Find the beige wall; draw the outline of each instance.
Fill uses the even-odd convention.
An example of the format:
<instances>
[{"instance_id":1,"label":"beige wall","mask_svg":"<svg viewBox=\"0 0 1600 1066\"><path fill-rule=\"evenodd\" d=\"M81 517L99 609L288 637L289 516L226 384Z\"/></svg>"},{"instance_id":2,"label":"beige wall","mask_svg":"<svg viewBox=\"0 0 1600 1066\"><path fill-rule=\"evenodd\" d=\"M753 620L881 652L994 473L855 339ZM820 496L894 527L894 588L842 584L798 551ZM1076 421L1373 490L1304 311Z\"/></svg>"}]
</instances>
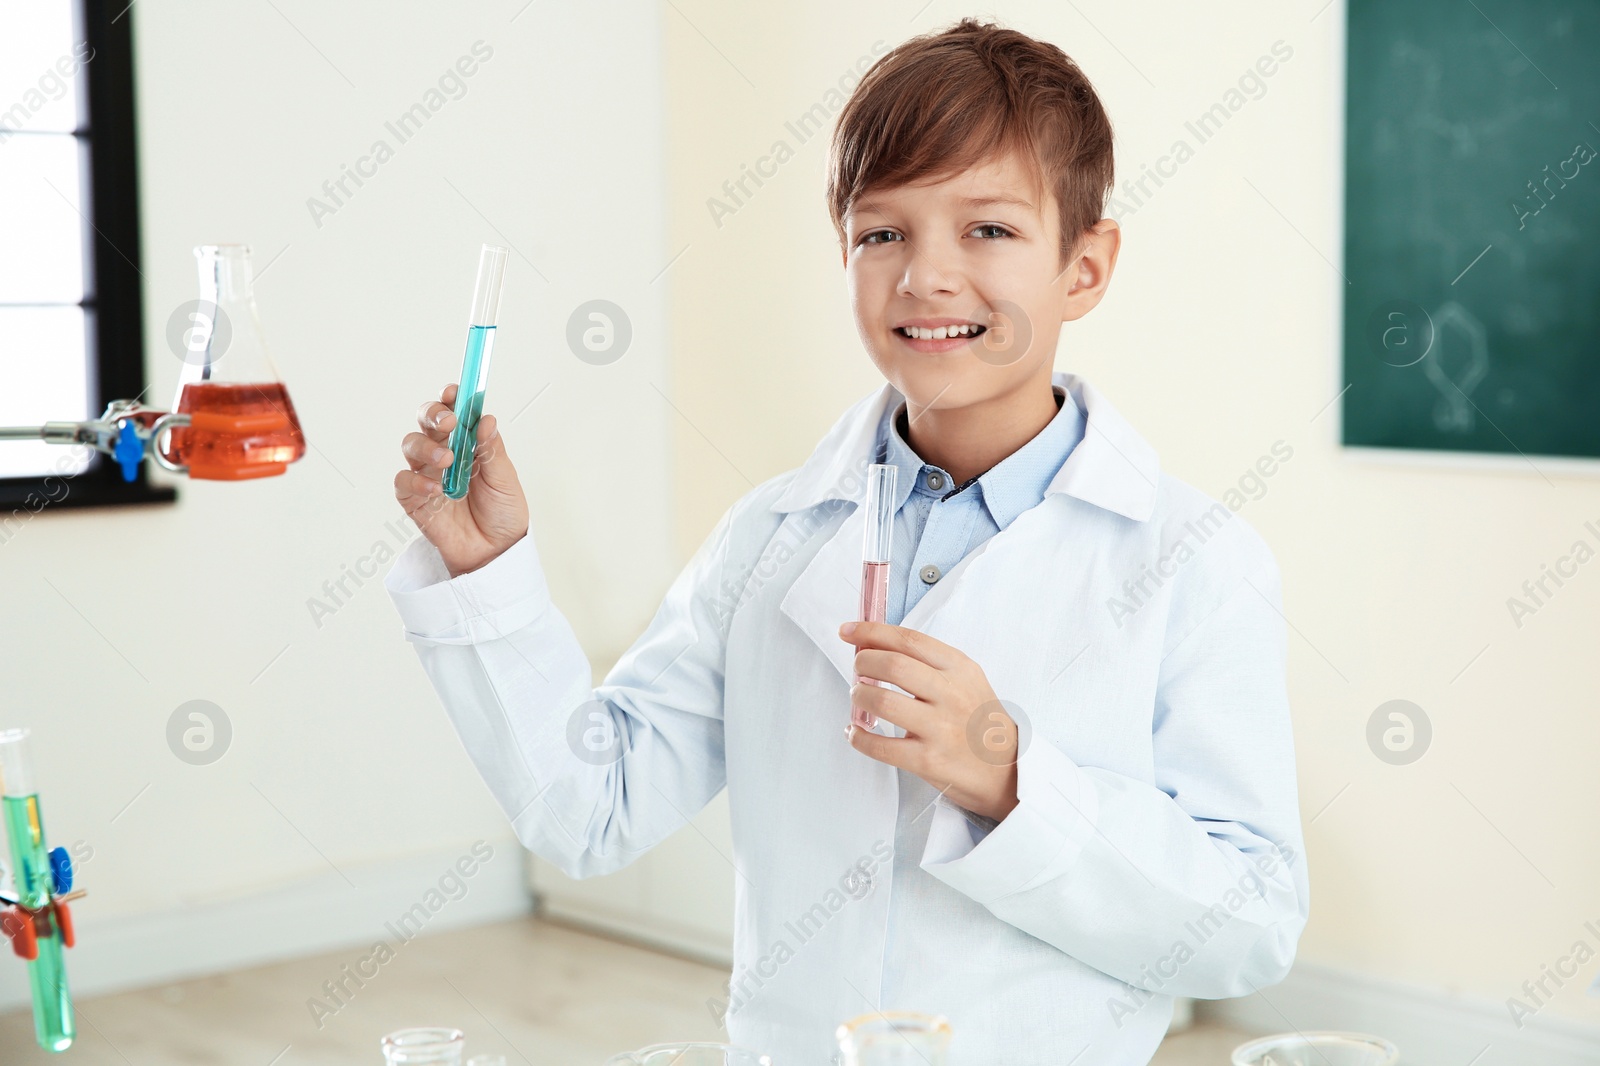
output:
<instances>
[{"instance_id":1,"label":"beige wall","mask_svg":"<svg viewBox=\"0 0 1600 1066\"><path fill-rule=\"evenodd\" d=\"M512 243L489 399L532 494L533 529L555 598L600 667L617 657L649 620L675 570L669 537L668 422L664 291L651 281L665 263L658 10L638 2L627 17L574 5L322 5L280 0L276 5L140 4L134 7L140 122L146 344L151 403L167 404L180 366L164 340L168 314L197 294L192 245L235 240L255 246L263 326L313 449L282 478L242 484L182 483L177 505L109 511L46 511L0 545L0 658L7 688L0 724L33 726L49 830L56 842L92 847L71 970L84 992L371 940L478 837L497 847L485 876L440 921L483 920L528 906L520 847L455 736L377 578L369 577L330 618L309 611L325 583L382 562L403 536L392 487L400 439L420 402L458 375L478 248L482 242ZM587 366L566 350L566 316L594 297L622 304L635 328L628 354L610 367ZM184 701L215 702L232 719L232 747L210 766L185 766L166 747L167 718ZM493 53L404 145L384 125L419 101L476 41ZM314 220L306 202L384 139L394 153L333 215ZM26 968L0 964L0 1004L27 998Z\"/></svg>"},{"instance_id":2,"label":"beige wall","mask_svg":"<svg viewBox=\"0 0 1600 1066\"><path fill-rule=\"evenodd\" d=\"M1342 5L1249 3L1224 10L1187 5L1062 4L1040 1L988 8L1009 25L1054 41L1079 60L1100 90L1118 131L1119 174L1134 177L1280 39L1294 51L1251 102L1149 199L1123 215L1125 246L1111 294L1088 320L1065 331L1056 365L1093 379L1156 445L1169 471L1218 497L1280 439L1295 452L1241 512L1273 545L1284 572L1291 645L1290 673L1314 900L1300 959L1501 1002L1569 950L1600 912L1593 817L1600 806L1594 641L1600 630L1600 569L1585 570L1518 631L1504 601L1600 519L1600 488L1592 474L1547 461L1439 466L1374 462L1337 447L1339 292L1342 81ZM669 203L672 280L673 382L677 406L678 551L685 557L736 496L799 462L847 405L880 383L856 336L823 198L826 135L802 142L787 128L880 40L889 45L954 20L961 9L938 2L908 21L910 5L828 2L806 5L665 5ZM1422 706L1435 727L1432 749L1414 765L1389 766L1368 751L1364 726L1377 705L1401 697ZM715 221L706 202L783 139L797 154L732 214ZM1548 1013L1600 1020L1600 1005L1581 994L1594 963L1561 991Z\"/></svg>"}]
</instances>

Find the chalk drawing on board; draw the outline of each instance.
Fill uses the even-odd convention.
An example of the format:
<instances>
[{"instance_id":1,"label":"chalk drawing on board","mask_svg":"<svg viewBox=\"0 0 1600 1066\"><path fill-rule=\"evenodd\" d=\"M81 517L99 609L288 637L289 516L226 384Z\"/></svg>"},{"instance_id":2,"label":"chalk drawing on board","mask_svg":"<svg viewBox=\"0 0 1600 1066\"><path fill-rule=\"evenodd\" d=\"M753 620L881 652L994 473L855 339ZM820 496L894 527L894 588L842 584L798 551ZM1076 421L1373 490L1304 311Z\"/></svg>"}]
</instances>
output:
<instances>
[{"instance_id":1,"label":"chalk drawing on board","mask_svg":"<svg viewBox=\"0 0 1600 1066\"><path fill-rule=\"evenodd\" d=\"M1430 316L1434 327L1436 358L1423 360L1421 364L1425 374L1441 395L1434 408L1433 421L1439 432L1467 434L1475 427L1475 408L1469 396L1487 374L1490 361L1485 327L1472 313L1456 301L1446 301ZM1448 368L1444 365L1447 358L1456 365Z\"/></svg>"}]
</instances>

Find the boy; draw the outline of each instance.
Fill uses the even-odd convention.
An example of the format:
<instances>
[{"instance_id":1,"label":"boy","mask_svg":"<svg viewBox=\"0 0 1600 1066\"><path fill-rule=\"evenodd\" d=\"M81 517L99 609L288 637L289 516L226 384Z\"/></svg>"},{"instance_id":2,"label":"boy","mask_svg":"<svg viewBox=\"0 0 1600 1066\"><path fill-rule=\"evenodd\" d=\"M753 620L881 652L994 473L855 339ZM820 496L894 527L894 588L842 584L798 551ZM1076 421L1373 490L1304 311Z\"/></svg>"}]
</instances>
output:
<instances>
[{"instance_id":1,"label":"boy","mask_svg":"<svg viewBox=\"0 0 1600 1066\"><path fill-rule=\"evenodd\" d=\"M1060 329L1099 303L1117 261L1119 230L1100 214L1112 181L1111 127L1087 78L1058 48L1015 32L967 20L889 52L871 69L841 113L832 144L828 195L859 335L888 384L850 408L801 467L755 488L729 510L670 589L652 624L596 689L578 641L547 595L519 484L492 419L484 418L470 497L450 502L439 494L454 387L422 409L395 492L426 534L397 561L388 586L466 748L528 847L579 878L621 868L729 788L736 872L735 962L725 1023L732 1039L793 1065L829 1061L836 1022L896 1008L945 1014L955 1030L951 1061L969 1064L1145 1064L1166 1031L1172 996L1234 997L1283 978L1309 907L1284 678L1285 638L1274 557L1242 518L1160 471L1154 452L1088 383L1052 369ZM857 625L865 467L878 461L899 471L887 623ZM875 731L847 727L853 705L886 722Z\"/></svg>"}]
</instances>

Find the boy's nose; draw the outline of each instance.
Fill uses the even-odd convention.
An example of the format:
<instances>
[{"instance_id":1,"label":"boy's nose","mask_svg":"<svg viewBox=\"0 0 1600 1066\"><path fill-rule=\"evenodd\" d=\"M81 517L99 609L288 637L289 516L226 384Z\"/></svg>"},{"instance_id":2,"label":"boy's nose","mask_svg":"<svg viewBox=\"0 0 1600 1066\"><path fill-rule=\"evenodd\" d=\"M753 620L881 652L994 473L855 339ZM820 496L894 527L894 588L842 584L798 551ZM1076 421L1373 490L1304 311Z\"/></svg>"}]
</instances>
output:
<instances>
[{"instance_id":1,"label":"boy's nose","mask_svg":"<svg viewBox=\"0 0 1600 1066\"><path fill-rule=\"evenodd\" d=\"M946 295L961 292L965 285L958 271L952 264L949 257L941 254L939 249L914 246L907 241L910 253L899 287L899 294L921 300L936 295Z\"/></svg>"}]
</instances>

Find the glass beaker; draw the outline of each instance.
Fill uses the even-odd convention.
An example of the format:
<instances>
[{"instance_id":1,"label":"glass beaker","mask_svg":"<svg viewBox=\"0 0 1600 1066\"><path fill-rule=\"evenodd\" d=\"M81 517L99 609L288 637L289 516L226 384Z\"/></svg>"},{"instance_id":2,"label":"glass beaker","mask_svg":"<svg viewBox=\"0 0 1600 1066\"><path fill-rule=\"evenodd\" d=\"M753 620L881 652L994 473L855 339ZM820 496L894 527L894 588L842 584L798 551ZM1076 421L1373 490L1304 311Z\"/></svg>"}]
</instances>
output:
<instances>
[{"instance_id":1,"label":"glass beaker","mask_svg":"<svg viewBox=\"0 0 1600 1066\"><path fill-rule=\"evenodd\" d=\"M863 1015L841 1024L835 1033L845 1066L946 1066L952 1031L948 1021L942 1016L906 1011L887 1011Z\"/></svg>"},{"instance_id":2,"label":"glass beaker","mask_svg":"<svg viewBox=\"0 0 1600 1066\"><path fill-rule=\"evenodd\" d=\"M608 1060L605 1066L773 1066L770 1057L750 1050L720 1043L677 1043L651 1045L634 1051L618 1055Z\"/></svg>"},{"instance_id":3,"label":"glass beaker","mask_svg":"<svg viewBox=\"0 0 1600 1066\"><path fill-rule=\"evenodd\" d=\"M436 1027L422 1027L399 1030L384 1037L381 1043L386 1066L461 1066L465 1043L464 1033L459 1029Z\"/></svg>"},{"instance_id":4,"label":"glass beaker","mask_svg":"<svg viewBox=\"0 0 1600 1066\"><path fill-rule=\"evenodd\" d=\"M194 249L198 264L200 294L197 309L189 315L192 327L183 334L184 363L171 411L191 415L190 425L174 427L163 454L170 464L186 467L189 478L231 480L278 475L305 453L306 445L298 417L268 353L253 294L249 247L242 245L206 245Z\"/></svg>"},{"instance_id":5,"label":"glass beaker","mask_svg":"<svg viewBox=\"0 0 1600 1066\"><path fill-rule=\"evenodd\" d=\"M1392 1043L1379 1037L1347 1032L1313 1031L1269 1036L1247 1042L1234 1050L1231 1059L1233 1066L1395 1066L1399 1059L1398 1048Z\"/></svg>"}]
</instances>

